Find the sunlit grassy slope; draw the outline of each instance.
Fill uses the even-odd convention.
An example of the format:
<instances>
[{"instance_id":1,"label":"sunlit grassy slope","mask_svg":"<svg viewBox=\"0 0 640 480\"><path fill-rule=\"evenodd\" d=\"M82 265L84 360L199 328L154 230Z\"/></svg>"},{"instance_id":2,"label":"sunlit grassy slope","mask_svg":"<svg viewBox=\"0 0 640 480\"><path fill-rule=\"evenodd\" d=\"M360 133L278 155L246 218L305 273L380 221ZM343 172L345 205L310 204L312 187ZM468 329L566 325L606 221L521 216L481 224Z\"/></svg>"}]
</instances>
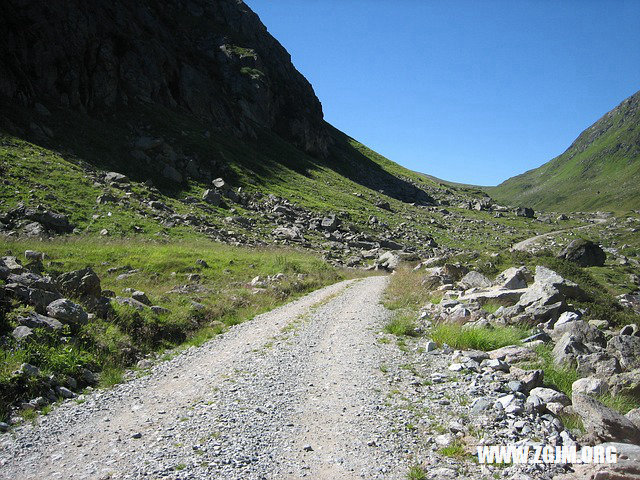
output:
<instances>
[{"instance_id":1,"label":"sunlit grassy slope","mask_svg":"<svg viewBox=\"0 0 640 480\"><path fill-rule=\"evenodd\" d=\"M184 238L199 236L194 230L178 223L169 229L157 221L149 204L135 199L147 199L155 195L144 182L150 179L159 190L159 199L179 215L194 214L203 218L221 230L229 229L225 217L237 215L256 220L251 229L235 224L232 229L248 236L267 236L274 228L259 214L235 204L233 213L228 208L212 207L189 201L189 197L199 199L210 184L197 177L179 185L163 179L156 161L144 162L132 158L132 144L139 135L161 137L182 155L194 159L215 177L222 177L234 188L242 187L244 191L276 195L319 214L336 213L363 233L390 234L403 224L420 238L426 235L435 239L438 244L456 247L502 247L533 232L552 230L554 225L535 224L511 215L496 219L488 212L472 211L459 205L483 195L477 188L446 185L403 167L379 155L353 139L329 126L333 143L326 158L312 158L268 131L259 131L257 138L248 139L209 130L206 124L193 116L155 106L138 105L101 118L90 117L81 113L52 109L52 116L39 117L29 110L5 106L0 119L0 165L3 180L0 184L0 212L9 210L20 202L33 207L39 204L68 215L81 234L95 235L107 228L110 237L161 236ZM133 198L128 199L122 191L109 186L93 184L97 173L111 170L126 174L132 179ZM413 196L419 189L438 200L443 200L448 214L441 209L428 209L413 204ZM29 126L34 120L53 131L53 138L38 140L29 134ZM116 203L96 204L96 197L105 191L120 200ZM386 228L373 233L369 218L374 215ZM375 205L381 201L390 203L390 211ZM22 128L22 134L1 125Z\"/></svg>"},{"instance_id":2,"label":"sunlit grassy slope","mask_svg":"<svg viewBox=\"0 0 640 480\"><path fill-rule=\"evenodd\" d=\"M488 193L499 201L549 210L594 210L603 209L621 211L640 208L640 113L640 91L608 113L581 134L566 152L538 168L512 178L495 187L487 189Z\"/></svg>"}]
</instances>

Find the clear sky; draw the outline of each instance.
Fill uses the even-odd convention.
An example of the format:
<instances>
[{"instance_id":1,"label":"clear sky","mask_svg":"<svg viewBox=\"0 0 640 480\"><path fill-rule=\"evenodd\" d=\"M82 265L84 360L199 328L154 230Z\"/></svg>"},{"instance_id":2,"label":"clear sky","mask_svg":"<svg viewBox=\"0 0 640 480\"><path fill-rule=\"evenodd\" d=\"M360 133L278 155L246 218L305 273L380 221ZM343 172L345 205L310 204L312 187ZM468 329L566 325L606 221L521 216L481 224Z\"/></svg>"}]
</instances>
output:
<instances>
[{"instance_id":1,"label":"clear sky","mask_svg":"<svg viewBox=\"0 0 640 480\"><path fill-rule=\"evenodd\" d=\"M323 105L325 120L382 154L408 168L458 182L491 185L538 166L563 152L579 133L628 96L640 89L640 0L565 1L475 0L245 0L292 56L293 62L312 84Z\"/></svg>"}]
</instances>

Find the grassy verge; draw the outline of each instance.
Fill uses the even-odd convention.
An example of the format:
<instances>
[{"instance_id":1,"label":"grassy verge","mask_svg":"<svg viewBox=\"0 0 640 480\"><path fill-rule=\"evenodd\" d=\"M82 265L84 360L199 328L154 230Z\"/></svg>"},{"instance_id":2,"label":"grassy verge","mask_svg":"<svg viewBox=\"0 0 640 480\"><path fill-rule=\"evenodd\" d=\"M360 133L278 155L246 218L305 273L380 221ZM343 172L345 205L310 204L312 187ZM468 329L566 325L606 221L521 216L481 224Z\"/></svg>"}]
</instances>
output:
<instances>
[{"instance_id":1,"label":"grassy verge","mask_svg":"<svg viewBox=\"0 0 640 480\"><path fill-rule=\"evenodd\" d=\"M416 312L428 302L432 300L433 296L432 292L423 285L424 276L424 272L418 271L413 271L410 267L406 266L397 270L391 278L384 295L384 304L389 310L406 309Z\"/></svg>"},{"instance_id":2,"label":"grassy verge","mask_svg":"<svg viewBox=\"0 0 640 480\"><path fill-rule=\"evenodd\" d=\"M116 295L129 296L126 289L143 290L154 305L164 307L168 312L156 314L146 307L142 312L113 302L114 312L109 319L94 319L83 326L52 333L35 329L35 341L19 344L11 339L10 333L16 325L15 316L30 309L23 307L0 317L0 333L5 339L0 345L0 416L6 416L7 406L20 398L28 400L38 395L40 386L36 381L24 381L13 374L24 363L30 363L40 368L44 375L75 376L84 368L101 372L100 386L109 386L122 381L122 370L146 355L179 345L198 345L232 326L313 290L356 274L350 271L335 269L314 255L286 249L233 247L202 240L185 240L166 243L141 240L127 241L123 240L69 239L49 242L31 241L0 241L0 251L20 257L26 249L42 251L47 255L44 273L52 275L91 266L101 278L102 288L112 290ZM261 288L253 288L248 283L256 276L273 278ZM127 271L136 272L125 278L118 276Z\"/></svg>"},{"instance_id":3,"label":"grassy verge","mask_svg":"<svg viewBox=\"0 0 640 480\"><path fill-rule=\"evenodd\" d=\"M490 328L480 328L468 329L462 328L458 325L440 323L432 328L430 332L431 338L439 345L446 344L455 349L468 349L488 351L510 345L519 344L521 339L529 335L529 329L515 326Z\"/></svg>"}]
</instances>

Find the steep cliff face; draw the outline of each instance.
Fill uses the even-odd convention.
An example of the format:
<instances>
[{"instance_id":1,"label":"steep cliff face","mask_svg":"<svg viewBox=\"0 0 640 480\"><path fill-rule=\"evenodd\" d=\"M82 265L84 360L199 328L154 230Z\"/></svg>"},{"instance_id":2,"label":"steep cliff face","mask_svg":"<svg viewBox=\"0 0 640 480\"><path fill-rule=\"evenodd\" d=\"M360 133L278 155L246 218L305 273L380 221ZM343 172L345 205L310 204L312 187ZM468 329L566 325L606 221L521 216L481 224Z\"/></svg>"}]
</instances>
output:
<instances>
[{"instance_id":1,"label":"steep cliff face","mask_svg":"<svg viewBox=\"0 0 640 480\"><path fill-rule=\"evenodd\" d=\"M202 118L213 130L230 131L240 136L251 137L256 135L256 126L267 128L309 153L324 156L328 150L329 136L323 121L322 107L308 81L295 69L287 52L268 32L257 16L241 0L146 0L136 1L68 0L63 3L40 0L4 0L0 6L0 95L11 101L32 107L37 102L83 111L91 115L101 115L132 102L154 103L188 112Z\"/></svg>"}]
</instances>

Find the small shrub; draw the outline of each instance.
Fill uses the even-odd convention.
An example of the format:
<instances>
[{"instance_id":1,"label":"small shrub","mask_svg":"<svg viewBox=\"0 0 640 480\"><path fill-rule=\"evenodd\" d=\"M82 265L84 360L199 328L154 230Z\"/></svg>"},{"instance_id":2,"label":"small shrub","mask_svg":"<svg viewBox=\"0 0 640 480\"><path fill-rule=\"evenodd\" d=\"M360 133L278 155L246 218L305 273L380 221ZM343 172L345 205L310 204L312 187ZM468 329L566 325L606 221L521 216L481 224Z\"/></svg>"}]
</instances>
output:
<instances>
[{"instance_id":1,"label":"small shrub","mask_svg":"<svg viewBox=\"0 0 640 480\"><path fill-rule=\"evenodd\" d=\"M107 388L113 386L122 382L124 378L124 371L121 367L113 366L108 366L102 369L100 376L99 387L103 388Z\"/></svg>"},{"instance_id":2,"label":"small shrub","mask_svg":"<svg viewBox=\"0 0 640 480\"><path fill-rule=\"evenodd\" d=\"M452 458L457 458L459 459L468 456L462 443L458 441L456 441L450 445L446 447L441 448L438 452L440 454Z\"/></svg>"},{"instance_id":3,"label":"small shrub","mask_svg":"<svg viewBox=\"0 0 640 480\"><path fill-rule=\"evenodd\" d=\"M425 480L427 479L427 475L423 468L419 465L413 465L409 470L407 474L407 479L410 480Z\"/></svg>"}]
</instances>

